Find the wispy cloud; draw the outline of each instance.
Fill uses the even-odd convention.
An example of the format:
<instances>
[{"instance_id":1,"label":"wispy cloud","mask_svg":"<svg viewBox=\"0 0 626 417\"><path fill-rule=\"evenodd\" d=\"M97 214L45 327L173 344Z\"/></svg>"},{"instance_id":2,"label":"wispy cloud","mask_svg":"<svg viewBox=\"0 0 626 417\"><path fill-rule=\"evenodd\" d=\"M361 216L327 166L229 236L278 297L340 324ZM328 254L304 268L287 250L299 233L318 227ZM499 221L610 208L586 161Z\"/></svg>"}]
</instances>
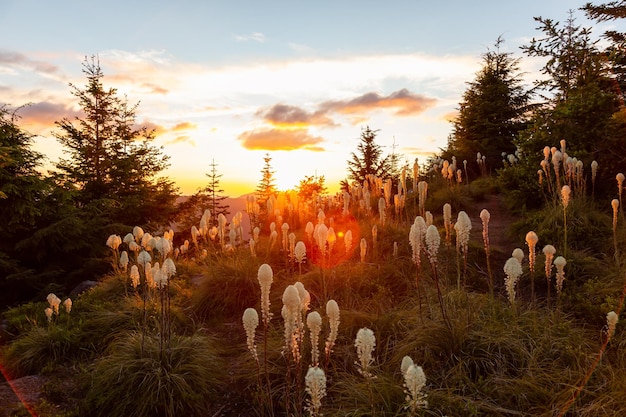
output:
<instances>
[{"instance_id":1,"label":"wispy cloud","mask_svg":"<svg viewBox=\"0 0 626 417\"><path fill-rule=\"evenodd\" d=\"M19 109L18 114L25 125L37 131L42 131L55 128L55 122L60 121L66 118L72 121L76 117L80 117L84 114L80 111L74 110L71 106L59 103L49 102L38 102L24 106Z\"/></svg>"},{"instance_id":2,"label":"wispy cloud","mask_svg":"<svg viewBox=\"0 0 626 417\"><path fill-rule=\"evenodd\" d=\"M350 100L330 101L323 103L320 107L329 111L334 111L345 114L360 114L382 109L393 109L396 116L412 116L423 112L437 103L436 99L417 94L412 93L406 88L392 93L387 96L383 96L375 92L369 92Z\"/></svg>"},{"instance_id":3,"label":"wispy cloud","mask_svg":"<svg viewBox=\"0 0 626 417\"><path fill-rule=\"evenodd\" d=\"M275 104L270 108L257 111L256 115L261 117L267 122L275 126L282 127L305 127L314 125L323 126L337 126L332 120L324 114L324 111L308 112L300 107L282 104Z\"/></svg>"},{"instance_id":4,"label":"wispy cloud","mask_svg":"<svg viewBox=\"0 0 626 417\"><path fill-rule=\"evenodd\" d=\"M246 35L235 35L235 40L241 42L251 41L255 41L260 43L264 43L266 40L266 38L264 34L259 32L253 32L253 33Z\"/></svg>"},{"instance_id":5,"label":"wispy cloud","mask_svg":"<svg viewBox=\"0 0 626 417\"><path fill-rule=\"evenodd\" d=\"M302 149L313 151L324 151L324 148L318 144L325 142L323 138L310 135L306 129L261 129L243 132L238 138L244 148L251 150L262 150L273 151L284 150L288 151Z\"/></svg>"},{"instance_id":6,"label":"wispy cloud","mask_svg":"<svg viewBox=\"0 0 626 417\"><path fill-rule=\"evenodd\" d=\"M35 60L31 59L25 55L17 52L2 50L4 51L0 51L0 65L11 66L16 66L22 68L26 68L38 72L49 74L55 73L58 71L58 67L45 61Z\"/></svg>"}]
</instances>

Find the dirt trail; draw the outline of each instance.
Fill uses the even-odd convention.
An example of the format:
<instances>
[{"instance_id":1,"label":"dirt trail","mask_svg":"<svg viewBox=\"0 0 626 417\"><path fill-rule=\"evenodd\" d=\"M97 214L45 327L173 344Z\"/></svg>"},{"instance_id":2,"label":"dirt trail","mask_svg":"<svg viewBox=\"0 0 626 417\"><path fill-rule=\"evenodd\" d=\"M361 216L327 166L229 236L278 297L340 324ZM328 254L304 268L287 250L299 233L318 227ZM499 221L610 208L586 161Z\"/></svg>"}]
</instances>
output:
<instances>
[{"instance_id":1,"label":"dirt trail","mask_svg":"<svg viewBox=\"0 0 626 417\"><path fill-rule=\"evenodd\" d=\"M516 242L511 239L508 233L510 225L514 222L518 220L506 207L501 195L487 195L484 201L475 204L475 210L468 210L468 214L472 222L471 239L475 241L482 241L482 222L480 218L480 212L484 209L490 212L489 231L489 238L491 250L509 254L517 247L522 247L523 242Z\"/></svg>"}]
</instances>

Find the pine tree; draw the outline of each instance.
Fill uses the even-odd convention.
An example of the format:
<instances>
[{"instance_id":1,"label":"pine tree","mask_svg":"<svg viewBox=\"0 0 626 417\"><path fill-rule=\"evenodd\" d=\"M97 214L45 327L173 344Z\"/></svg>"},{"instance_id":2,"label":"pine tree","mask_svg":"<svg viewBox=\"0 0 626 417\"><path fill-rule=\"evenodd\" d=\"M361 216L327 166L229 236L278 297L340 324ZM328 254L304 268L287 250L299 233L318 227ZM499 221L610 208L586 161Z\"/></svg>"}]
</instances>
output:
<instances>
[{"instance_id":1,"label":"pine tree","mask_svg":"<svg viewBox=\"0 0 626 417\"><path fill-rule=\"evenodd\" d=\"M474 162L478 152L484 156L487 167L493 168L501 166L502 152L511 153L515 151L514 141L525 125L524 116L530 97L529 93L522 85L519 70L519 60L512 57L510 53L503 52L499 49L503 41L499 36L495 43L495 50L489 50L482 55L483 66L464 94L463 99L459 106L459 115L453 123L454 127L453 134L450 136L447 149L442 156L449 160L455 155L459 164L464 160L468 160L468 167L475 167L473 173L478 174L478 168Z\"/></svg>"},{"instance_id":2,"label":"pine tree","mask_svg":"<svg viewBox=\"0 0 626 417\"><path fill-rule=\"evenodd\" d=\"M61 131L55 136L63 146L67 157L59 160L57 167L65 181L78 187L77 200L78 205L97 204L106 208L106 213L111 220L132 225L145 225L151 222L161 224L168 222L173 216L177 189L169 179L156 177L168 166L168 157L162 154L162 149L152 145L154 131L143 128L135 128L137 105L132 105L118 97L116 88L105 89L102 82L104 75L97 59L93 57L83 63L83 71L88 81L83 89L70 84L74 96L78 98L84 116L73 121L66 118L56 123Z\"/></svg>"},{"instance_id":3,"label":"pine tree","mask_svg":"<svg viewBox=\"0 0 626 417\"><path fill-rule=\"evenodd\" d=\"M609 30L604 33L604 37L611 43L605 50L604 53L612 68L611 74L617 82L622 95L622 100L626 102L626 33L613 30ZM586 13L589 18L601 22L620 19L626 19L626 0L620 0L598 5L588 3L582 8Z\"/></svg>"},{"instance_id":4,"label":"pine tree","mask_svg":"<svg viewBox=\"0 0 626 417\"><path fill-rule=\"evenodd\" d=\"M534 39L522 49L530 56L548 58L542 71L548 78L538 82L537 86L548 91L545 101L534 113L530 127L522 136L519 145L526 155L540 155L544 146L557 146L561 139L566 139L568 155L579 158L586 167L595 159L599 165L596 192L602 193L605 185L609 185L609 179L614 179L615 172L626 171L626 144L623 139L626 132L626 121L624 117L623 97L613 78L614 70L604 51L599 50L598 41L591 39L591 29L577 26L571 11L568 18L563 25L550 19L536 18L544 35L541 39ZM535 169L540 161L533 161Z\"/></svg>"},{"instance_id":5,"label":"pine tree","mask_svg":"<svg viewBox=\"0 0 626 417\"><path fill-rule=\"evenodd\" d=\"M357 151L351 154L352 159L348 161L348 178L353 181L362 184L365 179L370 175L378 177L384 180L391 176L391 157L383 157L383 152L382 147L375 142L377 131L373 131L367 126L361 133L360 141L357 147Z\"/></svg>"},{"instance_id":6,"label":"pine tree","mask_svg":"<svg viewBox=\"0 0 626 417\"><path fill-rule=\"evenodd\" d=\"M224 204L224 200L228 199L228 196L223 195L224 191L220 186L220 178L223 176L217 171L218 164L212 159L209 172L205 174L209 180L208 184L187 198L178 205L176 219L179 229L185 233L189 233L192 226L199 226L199 222L203 214L206 209L210 210L213 225L217 224L216 218L221 214L227 216L229 213L229 205Z\"/></svg>"},{"instance_id":7,"label":"pine tree","mask_svg":"<svg viewBox=\"0 0 626 417\"><path fill-rule=\"evenodd\" d=\"M272 195L275 195L276 191L274 176L275 171L273 169L271 165L271 161L272 159L268 153L263 157L264 165L261 171L262 177L257 187L256 191L258 199L258 203L262 209L267 201Z\"/></svg>"}]
</instances>

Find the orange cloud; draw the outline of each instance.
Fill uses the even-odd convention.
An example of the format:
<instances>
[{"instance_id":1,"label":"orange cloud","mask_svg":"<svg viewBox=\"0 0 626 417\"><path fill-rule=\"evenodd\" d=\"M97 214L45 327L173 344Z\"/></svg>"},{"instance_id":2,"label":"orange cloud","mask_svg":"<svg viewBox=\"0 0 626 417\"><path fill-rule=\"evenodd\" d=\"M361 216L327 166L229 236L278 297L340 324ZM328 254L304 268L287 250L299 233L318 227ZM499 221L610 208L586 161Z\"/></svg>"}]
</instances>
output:
<instances>
[{"instance_id":1,"label":"orange cloud","mask_svg":"<svg viewBox=\"0 0 626 417\"><path fill-rule=\"evenodd\" d=\"M166 142L167 145L176 144L182 144L186 143L192 145L192 146L196 146L196 144L194 140L189 136L183 135L179 136L178 136L171 140Z\"/></svg>"},{"instance_id":2,"label":"orange cloud","mask_svg":"<svg viewBox=\"0 0 626 417\"><path fill-rule=\"evenodd\" d=\"M82 117L83 115L82 111L76 111L70 106L64 104L48 102L40 102L36 103L33 103L20 108L17 113L24 125L39 131L54 128L56 122L66 118L73 121L77 117Z\"/></svg>"},{"instance_id":3,"label":"orange cloud","mask_svg":"<svg viewBox=\"0 0 626 417\"><path fill-rule=\"evenodd\" d=\"M183 131L195 129L197 128L197 125L193 123L189 122L182 122L175 125L175 126L170 129L170 131L176 132L177 131Z\"/></svg>"},{"instance_id":4,"label":"orange cloud","mask_svg":"<svg viewBox=\"0 0 626 417\"><path fill-rule=\"evenodd\" d=\"M324 151L324 147L317 145L325 141L322 137L311 136L306 129L264 129L260 130L248 131L241 134L238 138L246 149L253 150L266 150L270 151L283 150L293 150L302 149L312 151Z\"/></svg>"},{"instance_id":5,"label":"orange cloud","mask_svg":"<svg viewBox=\"0 0 626 417\"><path fill-rule=\"evenodd\" d=\"M401 89L386 96L382 96L375 92L367 93L350 100L324 102L320 107L327 111L335 111L344 114L350 114L370 112L378 109L385 108L395 109L395 114L399 116L408 116L418 114L435 105L436 99L431 98L421 95L412 93L407 89Z\"/></svg>"},{"instance_id":6,"label":"orange cloud","mask_svg":"<svg viewBox=\"0 0 626 417\"><path fill-rule=\"evenodd\" d=\"M313 125L330 126L335 126L336 124L328 117L324 113L324 111L319 111L312 113L306 111L298 107L284 104L277 104L266 110L259 110L255 115L260 116L267 122L278 127L295 127L300 128Z\"/></svg>"}]
</instances>

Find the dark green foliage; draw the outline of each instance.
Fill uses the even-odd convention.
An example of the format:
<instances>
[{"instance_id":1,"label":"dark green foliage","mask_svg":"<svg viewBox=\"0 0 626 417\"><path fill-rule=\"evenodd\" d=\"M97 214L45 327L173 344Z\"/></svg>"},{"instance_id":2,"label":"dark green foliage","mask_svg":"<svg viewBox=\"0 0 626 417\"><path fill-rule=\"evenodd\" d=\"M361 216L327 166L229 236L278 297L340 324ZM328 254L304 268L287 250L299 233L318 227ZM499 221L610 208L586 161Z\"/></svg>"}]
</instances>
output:
<instances>
[{"instance_id":1,"label":"dark green foliage","mask_svg":"<svg viewBox=\"0 0 626 417\"><path fill-rule=\"evenodd\" d=\"M518 145L524 154L539 157L544 146L558 146L557 141L566 139L568 154L582 160L586 168L595 159L599 164L596 194L605 195L611 190L605 187L617 172L626 171L625 147L623 136L625 126L623 118L617 117L623 109L623 96L612 77L614 70L606 59L605 52L599 49L597 41L592 41L590 28L580 28L571 14L563 26L550 19L536 18L544 37L532 40L523 50L530 56L548 58L542 70L548 77L537 85L549 92L549 97L534 113L528 130L521 135Z\"/></svg>"}]
</instances>

